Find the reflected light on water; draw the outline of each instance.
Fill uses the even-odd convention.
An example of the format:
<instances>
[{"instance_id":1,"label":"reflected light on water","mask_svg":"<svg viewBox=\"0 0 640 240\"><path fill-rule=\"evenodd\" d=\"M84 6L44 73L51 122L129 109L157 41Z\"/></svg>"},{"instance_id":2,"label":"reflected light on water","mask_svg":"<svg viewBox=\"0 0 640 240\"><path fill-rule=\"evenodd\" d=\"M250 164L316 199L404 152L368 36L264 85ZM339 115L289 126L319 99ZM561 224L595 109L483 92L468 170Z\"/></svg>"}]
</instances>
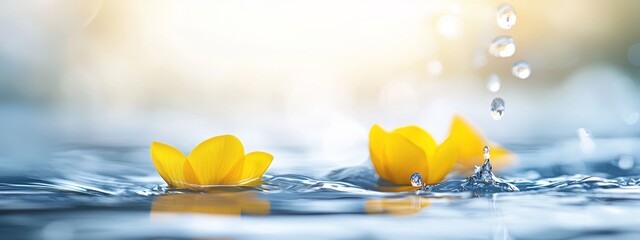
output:
<instances>
[{"instance_id":1,"label":"reflected light on water","mask_svg":"<svg viewBox=\"0 0 640 240\"><path fill-rule=\"evenodd\" d=\"M374 199L370 199L365 202L365 211L369 214L385 214L402 215L415 214L419 213L423 210L431 205L431 200L427 198L420 196L409 196L402 198L390 198Z\"/></svg>"},{"instance_id":2,"label":"reflected light on water","mask_svg":"<svg viewBox=\"0 0 640 240\"><path fill-rule=\"evenodd\" d=\"M213 191L207 192L164 194L155 197L151 208L151 219L161 219L177 215L186 214L201 214L224 215L239 215L243 214L254 215L268 215L270 211L270 205L269 201L258 197L255 192L236 192Z\"/></svg>"}]
</instances>

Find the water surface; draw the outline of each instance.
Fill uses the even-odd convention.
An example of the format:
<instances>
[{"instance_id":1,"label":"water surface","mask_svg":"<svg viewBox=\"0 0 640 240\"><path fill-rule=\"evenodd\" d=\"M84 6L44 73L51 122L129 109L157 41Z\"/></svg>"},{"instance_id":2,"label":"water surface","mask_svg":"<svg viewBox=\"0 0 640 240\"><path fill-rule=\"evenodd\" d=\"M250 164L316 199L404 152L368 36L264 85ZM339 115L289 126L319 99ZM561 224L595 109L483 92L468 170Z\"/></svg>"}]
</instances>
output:
<instances>
[{"instance_id":1,"label":"water surface","mask_svg":"<svg viewBox=\"0 0 640 240\"><path fill-rule=\"evenodd\" d=\"M288 174L284 172L267 172L260 186L251 188L217 188L201 191L167 189L149 160L147 148L133 148L94 146L71 146L53 153L49 163L22 174L6 174L0 178L0 229L4 236L15 238L55 239L194 238L228 237L243 239L259 238L274 239L322 238L333 239L397 239L414 237L476 239L596 239L602 238L640 239L639 219L635 217L640 213L640 170L637 152L629 151L623 146L638 146L639 139L608 139L595 141L600 151L587 155L579 150L580 142L570 141L544 144L509 146L519 154L519 164L496 175L520 189L514 192L499 192L479 189L459 190L466 176L453 176L447 181L420 191L389 186L377 181L374 171L366 160L362 165L335 169L328 174L318 177L314 174ZM279 159L276 154L276 161L292 161L296 159Z\"/></svg>"}]
</instances>

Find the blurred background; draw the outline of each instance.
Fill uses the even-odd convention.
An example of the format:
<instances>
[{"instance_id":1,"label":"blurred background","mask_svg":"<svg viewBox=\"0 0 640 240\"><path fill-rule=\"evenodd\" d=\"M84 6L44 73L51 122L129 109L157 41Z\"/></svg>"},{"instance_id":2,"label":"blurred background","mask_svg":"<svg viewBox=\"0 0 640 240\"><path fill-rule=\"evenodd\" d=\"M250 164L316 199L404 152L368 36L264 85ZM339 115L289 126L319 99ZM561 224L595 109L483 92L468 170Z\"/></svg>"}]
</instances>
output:
<instances>
[{"instance_id":1,"label":"blurred background","mask_svg":"<svg viewBox=\"0 0 640 240\"><path fill-rule=\"evenodd\" d=\"M577 138L576 129L587 128L595 138L637 137L640 133L640 14L640 2L631 0L593 0L587 4L578 0L535 1L508 1L517 12L517 22L511 30L500 29L496 23L496 10L503 1L301 1L162 1L36 0L22 1L0 0L0 171L27 171L46 163L52 152L78 146L133 147L145 148L153 141L167 142L186 152L206 138L227 133L236 134L243 142L247 151L264 150L275 153L274 169L285 169L292 164L306 169L349 166L368 160L368 129L376 122L388 130L410 124L420 125L441 141L447 136L452 114L461 113L491 139L504 144L540 144ZM511 58L497 58L488 53L490 42L502 34L515 38L516 52ZM522 58L530 63L532 74L526 80L511 75L511 65ZM496 97L504 98L506 110L502 120L493 120L490 113L491 100ZM487 82L493 73L502 81L498 92L487 90Z\"/></svg>"}]
</instances>

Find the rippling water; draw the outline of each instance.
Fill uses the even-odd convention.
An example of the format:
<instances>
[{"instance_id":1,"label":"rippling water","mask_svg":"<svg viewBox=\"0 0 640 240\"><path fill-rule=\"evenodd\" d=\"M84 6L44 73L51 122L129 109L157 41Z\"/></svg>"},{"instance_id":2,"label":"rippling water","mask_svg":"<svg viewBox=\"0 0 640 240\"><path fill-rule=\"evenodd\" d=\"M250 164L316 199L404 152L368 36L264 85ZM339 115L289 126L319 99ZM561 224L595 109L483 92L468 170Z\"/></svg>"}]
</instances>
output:
<instances>
[{"instance_id":1,"label":"rippling water","mask_svg":"<svg viewBox=\"0 0 640 240\"><path fill-rule=\"evenodd\" d=\"M265 175L264 183L254 188L221 188L197 191L167 189L151 165L146 148L113 148L80 146L54 154L47 165L18 176L5 175L0 178L0 229L4 236L15 238L58 239L179 238L203 238L218 237L279 239L318 238L397 239L411 237L482 239L550 239L617 238L640 239L638 215L640 211L640 170L637 151L620 154L619 146L639 146L638 139L612 139L598 141L599 152L591 155L581 154L573 142L531 146L511 146L520 154L519 166L498 174L504 181L517 187L520 191L506 192L479 187L463 188L466 176L454 176L443 183L420 190L389 186L377 181L374 170L367 164L359 166L337 169L322 177L311 177L296 174L272 173Z\"/></svg>"}]
</instances>

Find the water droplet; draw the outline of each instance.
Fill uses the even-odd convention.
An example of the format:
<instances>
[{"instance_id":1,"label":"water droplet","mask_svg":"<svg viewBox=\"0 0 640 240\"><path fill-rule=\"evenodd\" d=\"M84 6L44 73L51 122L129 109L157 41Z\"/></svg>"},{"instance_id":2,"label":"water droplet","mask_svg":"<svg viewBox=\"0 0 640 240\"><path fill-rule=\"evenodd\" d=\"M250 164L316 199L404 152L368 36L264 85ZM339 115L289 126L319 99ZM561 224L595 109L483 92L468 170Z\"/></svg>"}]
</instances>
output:
<instances>
[{"instance_id":1,"label":"water droplet","mask_svg":"<svg viewBox=\"0 0 640 240\"><path fill-rule=\"evenodd\" d=\"M510 57L515 53L516 49L515 42L513 38L509 36L499 36L493 40L489 48L489 53L494 56L503 58Z\"/></svg>"},{"instance_id":2,"label":"water droplet","mask_svg":"<svg viewBox=\"0 0 640 240\"><path fill-rule=\"evenodd\" d=\"M512 68L512 74L516 77L521 79L525 79L529 77L531 73L531 69L529 64L527 61L523 60L522 60L515 63L514 64Z\"/></svg>"},{"instance_id":3,"label":"water droplet","mask_svg":"<svg viewBox=\"0 0 640 240\"><path fill-rule=\"evenodd\" d=\"M514 185L506 181L495 176L492 171L492 167L491 162L489 158L489 147L485 146L483 149L485 159L485 163L481 166L477 166L474 168L474 172L472 176L468 177L461 185L461 191L469 191L490 193L491 192L508 192L519 191L519 189Z\"/></svg>"},{"instance_id":4,"label":"water droplet","mask_svg":"<svg viewBox=\"0 0 640 240\"><path fill-rule=\"evenodd\" d=\"M620 169L627 170L628 170L634 167L635 163L635 161L633 157L628 155L623 155L618 160L617 165Z\"/></svg>"},{"instance_id":5,"label":"water droplet","mask_svg":"<svg viewBox=\"0 0 640 240\"><path fill-rule=\"evenodd\" d=\"M413 173L410 178L411 185L415 187L421 187L423 185L422 181L422 177L420 173Z\"/></svg>"},{"instance_id":6,"label":"water droplet","mask_svg":"<svg viewBox=\"0 0 640 240\"><path fill-rule=\"evenodd\" d=\"M516 15L515 11L511 5L507 4L503 4L498 7L498 9L496 13L496 17L498 26L503 29L510 29L515 25L516 21Z\"/></svg>"},{"instance_id":7,"label":"water droplet","mask_svg":"<svg viewBox=\"0 0 640 240\"><path fill-rule=\"evenodd\" d=\"M488 146L484 146L483 151L484 156L483 154L483 156L485 160L491 159L490 158L490 150Z\"/></svg>"},{"instance_id":8,"label":"water droplet","mask_svg":"<svg viewBox=\"0 0 640 240\"><path fill-rule=\"evenodd\" d=\"M487 83L487 89L491 92L496 92L500 90L501 86L501 82L499 77L495 74L491 74L488 78Z\"/></svg>"},{"instance_id":9,"label":"water droplet","mask_svg":"<svg viewBox=\"0 0 640 240\"><path fill-rule=\"evenodd\" d=\"M499 98L494 98L491 104L491 114L494 120L499 120L502 118L505 108L505 103L503 99Z\"/></svg>"}]
</instances>

